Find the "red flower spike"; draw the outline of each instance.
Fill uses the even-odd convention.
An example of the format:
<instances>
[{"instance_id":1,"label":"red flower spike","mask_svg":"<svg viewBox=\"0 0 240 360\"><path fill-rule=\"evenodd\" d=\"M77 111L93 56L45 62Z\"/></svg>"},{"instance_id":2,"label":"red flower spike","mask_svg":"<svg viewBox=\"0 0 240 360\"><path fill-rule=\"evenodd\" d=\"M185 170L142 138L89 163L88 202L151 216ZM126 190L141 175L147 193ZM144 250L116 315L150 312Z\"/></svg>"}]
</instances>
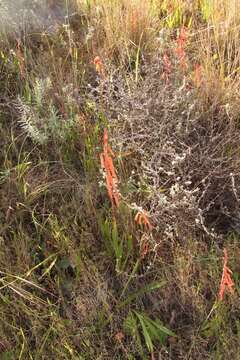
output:
<instances>
[{"instance_id":1,"label":"red flower spike","mask_svg":"<svg viewBox=\"0 0 240 360\"><path fill-rule=\"evenodd\" d=\"M93 61L96 70L101 77L105 77L104 67L101 59L99 56L96 56Z\"/></svg>"},{"instance_id":2,"label":"red flower spike","mask_svg":"<svg viewBox=\"0 0 240 360\"><path fill-rule=\"evenodd\" d=\"M227 265L228 261L228 256L227 251L228 250L224 249L224 261L223 268L222 277L220 285L219 294L219 300L222 301L224 297L225 290L228 290L232 295L234 291L233 286L234 288L234 283L231 277L232 272Z\"/></svg>"},{"instance_id":3,"label":"red flower spike","mask_svg":"<svg viewBox=\"0 0 240 360\"><path fill-rule=\"evenodd\" d=\"M106 174L106 184L108 192L109 197L113 207L119 207L120 201L118 187L118 180L114 166L112 158L114 155L108 143L108 134L107 129L104 129L103 144L103 153L100 155L101 167L104 170Z\"/></svg>"},{"instance_id":4,"label":"red flower spike","mask_svg":"<svg viewBox=\"0 0 240 360\"><path fill-rule=\"evenodd\" d=\"M183 26L180 31L180 33L177 40L177 44L176 53L178 57L180 64L180 65L183 70L186 70L188 66L187 67L186 56L185 48L187 37L186 29Z\"/></svg>"}]
</instances>

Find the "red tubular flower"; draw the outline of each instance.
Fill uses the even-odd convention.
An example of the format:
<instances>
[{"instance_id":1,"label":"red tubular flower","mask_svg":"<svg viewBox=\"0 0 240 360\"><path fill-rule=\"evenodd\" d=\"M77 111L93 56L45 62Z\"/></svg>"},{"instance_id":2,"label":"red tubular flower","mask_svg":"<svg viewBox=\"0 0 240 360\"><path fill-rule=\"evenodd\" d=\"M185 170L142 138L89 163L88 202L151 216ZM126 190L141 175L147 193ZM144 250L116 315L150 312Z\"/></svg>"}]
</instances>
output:
<instances>
[{"instance_id":1,"label":"red tubular flower","mask_svg":"<svg viewBox=\"0 0 240 360\"><path fill-rule=\"evenodd\" d=\"M146 228L144 229L151 231L153 227L150 222L148 216L145 211L138 211L135 217L135 222L136 220L137 224L142 225Z\"/></svg>"},{"instance_id":2,"label":"red tubular flower","mask_svg":"<svg viewBox=\"0 0 240 360\"><path fill-rule=\"evenodd\" d=\"M224 297L225 290L227 290L231 293L233 293L234 282L233 281L231 277L232 272L227 265L228 261L228 256L227 251L228 250L224 249L224 260L222 276L220 285L219 294L219 300L222 301Z\"/></svg>"},{"instance_id":3,"label":"red tubular flower","mask_svg":"<svg viewBox=\"0 0 240 360\"><path fill-rule=\"evenodd\" d=\"M102 169L105 171L106 175L106 184L108 192L109 197L111 201L113 207L119 207L120 200L119 197L118 184L118 180L114 166L112 157L114 156L114 155L108 143L108 134L107 129L104 129L103 146L103 152L100 156L101 164Z\"/></svg>"},{"instance_id":4,"label":"red tubular flower","mask_svg":"<svg viewBox=\"0 0 240 360\"><path fill-rule=\"evenodd\" d=\"M95 66L96 70L100 76L104 77L105 76L104 72L104 68L101 58L98 56L96 56L93 61L93 62Z\"/></svg>"}]
</instances>

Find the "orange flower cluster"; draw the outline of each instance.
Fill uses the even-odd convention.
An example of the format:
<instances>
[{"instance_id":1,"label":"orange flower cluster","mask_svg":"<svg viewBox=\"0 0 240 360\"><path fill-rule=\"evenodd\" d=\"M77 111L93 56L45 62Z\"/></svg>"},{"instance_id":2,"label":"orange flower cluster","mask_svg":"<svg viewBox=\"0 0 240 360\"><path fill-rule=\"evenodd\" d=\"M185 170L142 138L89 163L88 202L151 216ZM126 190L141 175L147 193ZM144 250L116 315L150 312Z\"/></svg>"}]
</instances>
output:
<instances>
[{"instance_id":1,"label":"orange flower cluster","mask_svg":"<svg viewBox=\"0 0 240 360\"><path fill-rule=\"evenodd\" d=\"M100 57L98 56L96 56L93 61L93 62L95 66L96 70L101 77L105 77L104 67Z\"/></svg>"},{"instance_id":2,"label":"orange flower cluster","mask_svg":"<svg viewBox=\"0 0 240 360\"><path fill-rule=\"evenodd\" d=\"M138 211L135 217L135 220L137 224L142 225L146 228L144 229L151 231L153 227L152 226L149 220L148 216L145 211Z\"/></svg>"},{"instance_id":3,"label":"orange flower cluster","mask_svg":"<svg viewBox=\"0 0 240 360\"><path fill-rule=\"evenodd\" d=\"M178 36L177 43L178 47L177 45L176 51L180 64L181 68L184 70L188 69L187 68L186 56L185 47L187 36L186 31L184 27L182 27L180 31L179 38Z\"/></svg>"},{"instance_id":4,"label":"orange flower cluster","mask_svg":"<svg viewBox=\"0 0 240 360\"><path fill-rule=\"evenodd\" d=\"M121 342L122 342L125 336L124 335L122 331L119 331L119 332L115 334L115 337L116 341Z\"/></svg>"},{"instance_id":5,"label":"orange flower cluster","mask_svg":"<svg viewBox=\"0 0 240 360\"><path fill-rule=\"evenodd\" d=\"M152 231L153 227L150 222L148 216L145 211L138 211L135 217L135 220L138 225L143 226L144 226L145 230L150 231ZM148 238L143 239L142 243L141 241L140 252L140 259L142 259L142 260L146 257L149 252L149 248L150 248L148 240Z\"/></svg>"},{"instance_id":6,"label":"orange flower cluster","mask_svg":"<svg viewBox=\"0 0 240 360\"><path fill-rule=\"evenodd\" d=\"M222 301L224 296L225 290L227 290L231 293L233 293L234 282L233 281L231 278L232 271L231 271L227 265L228 261L228 256L227 251L228 250L224 249L224 260L222 276L221 283L220 282L219 297L220 301Z\"/></svg>"},{"instance_id":7,"label":"orange flower cluster","mask_svg":"<svg viewBox=\"0 0 240 360\"><path fill-rule=\"evenodd\" d=\"M106 183L109 197L111 201L113 207L119 207L120 200L119 197L118 184L118 180L114 166L112 157L114 157L114 155L108 143L108 134L107 129L104 129L103 146L103 152L100 156L101 164L102 169L105 171L106 175Z\"/></svg>"}]
</instances>

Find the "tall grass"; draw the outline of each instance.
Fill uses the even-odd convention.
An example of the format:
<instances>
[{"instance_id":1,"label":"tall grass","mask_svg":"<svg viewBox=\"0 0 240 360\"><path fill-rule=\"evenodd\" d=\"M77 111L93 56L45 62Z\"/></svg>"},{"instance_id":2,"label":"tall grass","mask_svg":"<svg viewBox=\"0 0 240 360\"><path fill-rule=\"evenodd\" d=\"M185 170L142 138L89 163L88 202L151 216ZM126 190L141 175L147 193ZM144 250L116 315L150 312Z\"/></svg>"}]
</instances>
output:
<instances>
[{"instance_id":1,"label":"tall grass","mask_svg":"<svg viewBox=\"0 0 240 360\"><path fill-rule=\"evenodd\" d=\"M158 16L159 10L154 2L148 1L144 2L136 0L126 1L127 0L113 1L107 1L98 0L94 1L78 1L79 8L85 10L89 23L89 27L94 29L94 38L92 44L92 51L97 53L100 49L106 57L114 58L119 61L126 61L126 57L130 62L136 54L138 48L152 48L156 37L156 33L159 28Z\"/></svg>"},{"instance_id":2,"label":"tall grass","mask_svg":"<svg viewBox=\"0 0 240 360\"><path fill-rule=\"evenodd\" d=\"M239 29L240 22L239 13L239 2L235 1L214 1L210 3L202 1L201 8L203 18L207 20L207 26L200 30L196 41L199 48L197 57L201 57L201 62L204 68L206 81L205 84L206 98L212 98L212 101L230 103L234 106L235 100L239 90L239 62L240 58L239 49L240 34Z\"/></svg>"}]
</instances>

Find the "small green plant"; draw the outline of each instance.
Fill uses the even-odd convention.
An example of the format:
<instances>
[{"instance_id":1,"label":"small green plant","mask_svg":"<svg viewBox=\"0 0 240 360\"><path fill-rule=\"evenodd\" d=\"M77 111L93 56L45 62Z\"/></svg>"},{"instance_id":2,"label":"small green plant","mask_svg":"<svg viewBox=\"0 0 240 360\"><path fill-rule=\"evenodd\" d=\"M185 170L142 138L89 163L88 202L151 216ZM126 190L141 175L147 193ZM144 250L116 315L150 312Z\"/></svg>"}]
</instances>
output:
<instances>
[{"instance_id":1,"label":"small green plant","mask_svg":"<svg viewBox=\"0 0 240 360\"><path fill-rule=\"evenodd\" d=\"M215 305L212 310L213 310L213 312L212 316L209 316L207 320L205 320L201 328L201 332L204 337L209 338L213 337L214 336L218 336L224 323L226 319L226 314L224 308L224 306L219 306Z\"/></svg>"},{"instance_id":2,"label":"small green plant","mask_svg":"<svg viewBox=\"0 0 240 360\"><path fill-rule=\"evenodd\" d=\"M153 354L154 348L154 342L158 342L161 345L166 345L166 341L169 336L176 337L176 334L163 325L157 318L153 320L145 314L141 312L133 311L128 314L128 316L124 323L124 327L126 332L130 333L135 339L141 350L142 346L140 334L143 336L145 345L149 352Z\"/></svg>"},{"instance_id":3,"label":"small green plant","mask_svg":"<svg viewBox=\"0 0 240 360\"><path fill-rule=\"evenodd\" d=\"M52 83L49 77L45 79L36 78L31 89L27 83L24 97L18 97L17 107L19 114L19 123L26 133L35 143L46 144L51 139L62 141L69 139L72 135L77 124L77 117L72 113L71 102L72 100L68 97L66 97L66 108L69 108L69 113L65 112L65 104L61 102L57 107L52 98L49 98L49 91L51 91L53 87Z\"/></svg>"},{"instance_id":4,"label":"small green plant","mask_svg":"<svg viewBox=\"0 0 240 360\"><path fill-rule=\"evenodd\" d=\"M170 4L168 0L166 1L164 1L162 5L162 11L166 14L165 19L165 23L168 28L171 29L179 27L182 25L183 25L184 14L183 5L182 5L177 1L172 1Z\"/></svg>"},{"instance_id":5,"label":"small green plant","mask_svg":"<svg viewBox=\"0 0 240 360\"><path fill-rule=\"evenodd\" d=\"M117 225L115 220L106 219L105 221L101 221L100 225L101 231L107 252L110 257L114 256L115 260L115 265L116 271L121 273L126 269L127 265L132 253L133 249L133 240L131 235L124 234L120 235L118 231Z\"/></svg>"}]
</instances>

